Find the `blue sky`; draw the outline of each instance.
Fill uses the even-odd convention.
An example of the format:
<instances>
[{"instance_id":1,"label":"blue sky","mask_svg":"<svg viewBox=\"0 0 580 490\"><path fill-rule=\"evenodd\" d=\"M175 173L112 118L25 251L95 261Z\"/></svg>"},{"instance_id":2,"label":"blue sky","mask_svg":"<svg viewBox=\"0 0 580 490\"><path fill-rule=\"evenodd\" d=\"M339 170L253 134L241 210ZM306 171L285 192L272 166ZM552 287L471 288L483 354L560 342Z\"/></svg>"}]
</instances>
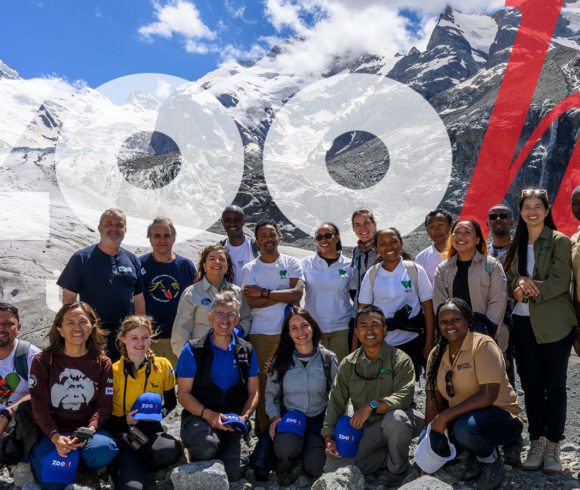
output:
<instances>
[{"instance_id":1,"label":"blue sky","mask_svg":"<svg viewBox=\"0 0 580 490\"><path fill-rule=\"evenodd\" d=\"M293 35L298 35L307 40L298 56L307 59L313 50L331 56L350 49L382 52L406 50L411 46L424 44L439 14L447 3L442 0L325 0L109 0L96 2L91 0L6 0L0 3L2 23L0 31L0 58L15 69L25 78L52 76L62 77L71 82L80 81L95 87L121 76L143 73L162 73L194 81L229 60L257 59L273 46ZM460 0L462 10L471 12L495 7L488 0ZM318 56L322 63L329 57ZM496 7L503 3L494 0Z\"/></svg>"}]
</instances>

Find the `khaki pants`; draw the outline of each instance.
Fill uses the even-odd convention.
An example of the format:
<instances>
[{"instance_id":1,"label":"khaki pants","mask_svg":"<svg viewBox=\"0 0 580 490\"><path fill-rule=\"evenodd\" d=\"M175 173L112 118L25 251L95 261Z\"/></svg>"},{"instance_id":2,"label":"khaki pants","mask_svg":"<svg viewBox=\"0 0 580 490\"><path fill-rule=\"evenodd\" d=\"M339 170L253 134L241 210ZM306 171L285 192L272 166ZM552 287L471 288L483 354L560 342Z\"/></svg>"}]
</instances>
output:
<instances>
[{"instance_id":1,"label":"khaki pants","mask_svg":"<svg viewBox=\"0 0 580 490\"><path fill-rule=\"evenodd\" d=\"M323 338L321 342L324 347L336 354L339 364L350 352L348 343L348 339L349 329L328 333L323 333Z\"/></svg>"},{"instance_id":2,"label":"khaki pants","mask_svg":"<svg viewBox=\"0 0 580 490\"><path fill-rule=\"evenodd\" d=\"M166 339L158 339L152 343L152 349L157 357L164 357L168 359L175 370L178 358L174 354L172 349L170 339L168 338Z\"/></svg>"},{"instance_id":3,"label":"khaki pants","mask_svg":"<svg viewBox=\"0 0 580 490\"><path fill-rule=\"evenodd\" d=\"M265 411L265 403L264 398L267 376L267 370L266 365L271 359L279 344L280 335L249 334L249 340L253 346L257 357L259 368L259 400L257 410L257 420L259 424L259 430L262 431L269 425L269 419Z\"/></svg>"}]
</instances>

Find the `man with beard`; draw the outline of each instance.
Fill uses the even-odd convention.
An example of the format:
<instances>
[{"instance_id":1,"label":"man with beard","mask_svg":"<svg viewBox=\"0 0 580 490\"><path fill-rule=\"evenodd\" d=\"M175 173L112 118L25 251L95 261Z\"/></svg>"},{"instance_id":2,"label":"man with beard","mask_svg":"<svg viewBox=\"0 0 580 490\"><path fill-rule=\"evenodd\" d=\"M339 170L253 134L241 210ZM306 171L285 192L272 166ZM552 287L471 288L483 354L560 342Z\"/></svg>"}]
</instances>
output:
<instances>
[{"instance_id":1,"label":"man with beard","mask_svg":"<svg viewBox=\"0 0 580 490\"><path fill-rule=\"evenodd\" d=\"M144 287L140 261L137 256L121 247L126 231L126 216L120 209L107 209L100 217L98 229L101 238L99 243L78 251L73 254L56 283L63 288L63 305L75 302L78 294L80 301L87 303L94 308L101 321L101 327L108 330L107 353L113 362L120 358L115 343L117 331L123 318L134 313L140 315L145 315L145 302L143 292Z\"/></svg>"}]
</instances>

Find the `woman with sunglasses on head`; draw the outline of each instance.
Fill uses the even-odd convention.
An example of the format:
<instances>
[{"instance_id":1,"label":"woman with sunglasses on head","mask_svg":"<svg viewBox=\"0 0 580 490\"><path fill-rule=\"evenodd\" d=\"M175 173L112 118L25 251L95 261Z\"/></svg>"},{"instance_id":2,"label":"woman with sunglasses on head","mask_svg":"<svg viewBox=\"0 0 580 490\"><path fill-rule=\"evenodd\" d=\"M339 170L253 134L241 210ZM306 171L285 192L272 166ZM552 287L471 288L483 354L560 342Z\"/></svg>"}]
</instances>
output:
<instances>
[{"instance_id":1,"label":"woman with sunglasses on head","mask_svg":"<svg viewBox=\"0 0 580 490\"><path fill-rule=\"evenodd\" d=\"M200 261L197 268L198 272L195 284L185 289L180 299L175 319L172 327L171 342L172 348L176 356L179 357L184 344L191 339L203 337L211 328L209 314L214 297L219 293L226 291L232 292L241 304L239 325L235 333L243 337L248 335L252 321L251 312L240 287L234 284L234 275L233 264L230 256L227 247L221 244L213 244L204 248L200 255Z\"/></svg>"},{"instance_id":2,"label":"woman with sunglasses on head","mask_svg":"<svg viewBox=\"0 0 580 490\"><path fill-rule=\"evenodd\" d=\"M364 306L372 304L381 308L386 318L387 330L385 342L404 351L413 361L417 379L428 355L433 346L434 338L434 314L432 300L432 286L423 267L407 259L408 254L402 250L403 241L398 229L388 228L376 232L375 241L378 255L377 262L365 274L359 297L359 310Z\"/></svg>"},{"instance_id":3,"label":"woman with sunglasses on head","mask_svg":"<svg viewBox=\"0 0 580 490\"><path fill-rule=\"evenodd\" d=\"M103 427L111 415L113 388L111 361L105 354L106 336L93 309L83 301L64 304L57 313L47 336L50 345L34 358L30 371L30 389L32 409L35 421L45 435L34 447L31 453L31 465L42 488L65 488L64 478L69 483L73 483L80 458L89 469L98 469L106 466L117 453L117 447L113 438ZM69 471L62 472L54 471L55 466Z\"/></svg>"},{"instance_id":4,"label":"woman with sunglasses on head","mask_svg":"<svg viewBox=\"0 0 580 490\"><path fill-rule=\"evenodd\" d=\"M496 343L488 336L472 331L473 311L463 299L451 298L445 300L438 308L436 318L441 337L429 357L426 380L427 397L425 423L431 423L432 444L448 430L451 441L475 456L475 461L468 465L461 479L467 480L475 479L483 473L481 480L477 485L477 489L492 489L502 485L504 478L504 465L498 451L498 445L508 445L519 437L523 429L522 411L518 404L514 390L507 377L503 355Z\"/></svg>"},{"instance_id":5,"label":"woman with sunglasses on head","mask_svg":"<svg viewBox=\"0 0 580 490\"><path fill-rule=\"evenodd\" d=\"M339 230L335 224L326 221L318 227L315 234L317 249L316 255L303 259L302 266L306 284L305 307L320 326L323 336L322 342L328 350L335 352L339 362L350 352L348 341L349 323L353 313L353 308L351 303L349 287L352 276L351 260L343 256Z\"/></svg>"},{"instance_id":6,"label":"woman with sunglasses on head","mask_svg":"<svg viewBox=\"0 0 580 490\"><path fill-rule=\"evenodd\" d=\"M299 457L303 455L305 471L312 476L319 477L322 473L325 460L325 444L320 432L322 428L330 387L337 373L338 363L336 355L325 348L320 343L322 333L317 323L307 310L293 306L285 319L281 334L280 342L268 366L268 375L265 393L266 412L271 421L269 429L278 463L278 471L290 472L296 464ZM284 414L295 410L299 411L306 417L306 428L303 436L290 432L277 432L276 429Z\"/></svg>"},{"instance_id":7,"label":"woman with sunglasses on head","mask_svg":"<svg viewBox=\"0 0 580 490\"><path fill-rule=\"evenodd\" d=\"M154 335L152 317L135 315L124 318L117 336L117 345L122 358L113 365L113 414L107 425L112 434L116 437L119 450L118 456L113 464L112 475L116 488L125 489L146 489L146 471L156 471L170 466L178 460L182 453L181 444L172 436L164 432L161 421L177 404L175 390L176 378L171 364L165 357L156 357L151 347L151 342Z\"/></svg>"},{"instance_id":8,"label":"woman with sunglasses on head","mask_svg":"<svg viewBox=\"0 0 580 490\"><path fill-rule=\"evenodd\" d=\"M517 302L512 314L514 343L517 368L525 398L531 446L522 468L528 470L542 469L548 473L558 473L562 471L560 459L560 442L564 437L567 399L566 386L567 367L577 321L570 294L571 260L571 243L565 235L557 231L552 218L547 192L541 189L527 189L522 192L519 204L519 216L513 240L508 250L504 264L508 281L509 292Z\"/></svg>"},{"instance_id":9,"label":"woman with sunglasses on head","mask_svg":"<svg viewBox=\"0 0 580 490\"><path fill-rule=\"evenodd\" d=\"M507 328L503 323L508 298L506 278L501 263L487 253L487 245L480 225L475 220L455 221L452 226L446 258L436 269L433 287L433 303L435 310L446 298L457 297L467 302L474 312L475 316L475 330L482 333L486 333L495 338L503 352L508 348L509 334Z\"/></svg>"}]
</instances>

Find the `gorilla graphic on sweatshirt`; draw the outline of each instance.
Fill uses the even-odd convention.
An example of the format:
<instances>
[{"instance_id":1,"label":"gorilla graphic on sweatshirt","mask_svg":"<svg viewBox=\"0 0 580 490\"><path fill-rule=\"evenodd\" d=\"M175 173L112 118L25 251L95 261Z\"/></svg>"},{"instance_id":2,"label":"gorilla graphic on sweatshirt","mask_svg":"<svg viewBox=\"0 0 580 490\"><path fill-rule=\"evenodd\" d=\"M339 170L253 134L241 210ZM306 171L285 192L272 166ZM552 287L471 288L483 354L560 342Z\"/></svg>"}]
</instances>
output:
<instances>
[{"instance_id":1,"label":"gorilla graphic on sweatshirt","mask_svg":"<svg viewBox=\"0 0 580 490\"><path fill-rule=\"evenodd\" d=\"M51 391L51 403L56 408L62 407L63 409L77 411L82 404L88 404L95 394L94 383L79 370L75 369L65 368L61 373L59 377L59 382L53 385Z\"/></svg>"}]
</instances>

